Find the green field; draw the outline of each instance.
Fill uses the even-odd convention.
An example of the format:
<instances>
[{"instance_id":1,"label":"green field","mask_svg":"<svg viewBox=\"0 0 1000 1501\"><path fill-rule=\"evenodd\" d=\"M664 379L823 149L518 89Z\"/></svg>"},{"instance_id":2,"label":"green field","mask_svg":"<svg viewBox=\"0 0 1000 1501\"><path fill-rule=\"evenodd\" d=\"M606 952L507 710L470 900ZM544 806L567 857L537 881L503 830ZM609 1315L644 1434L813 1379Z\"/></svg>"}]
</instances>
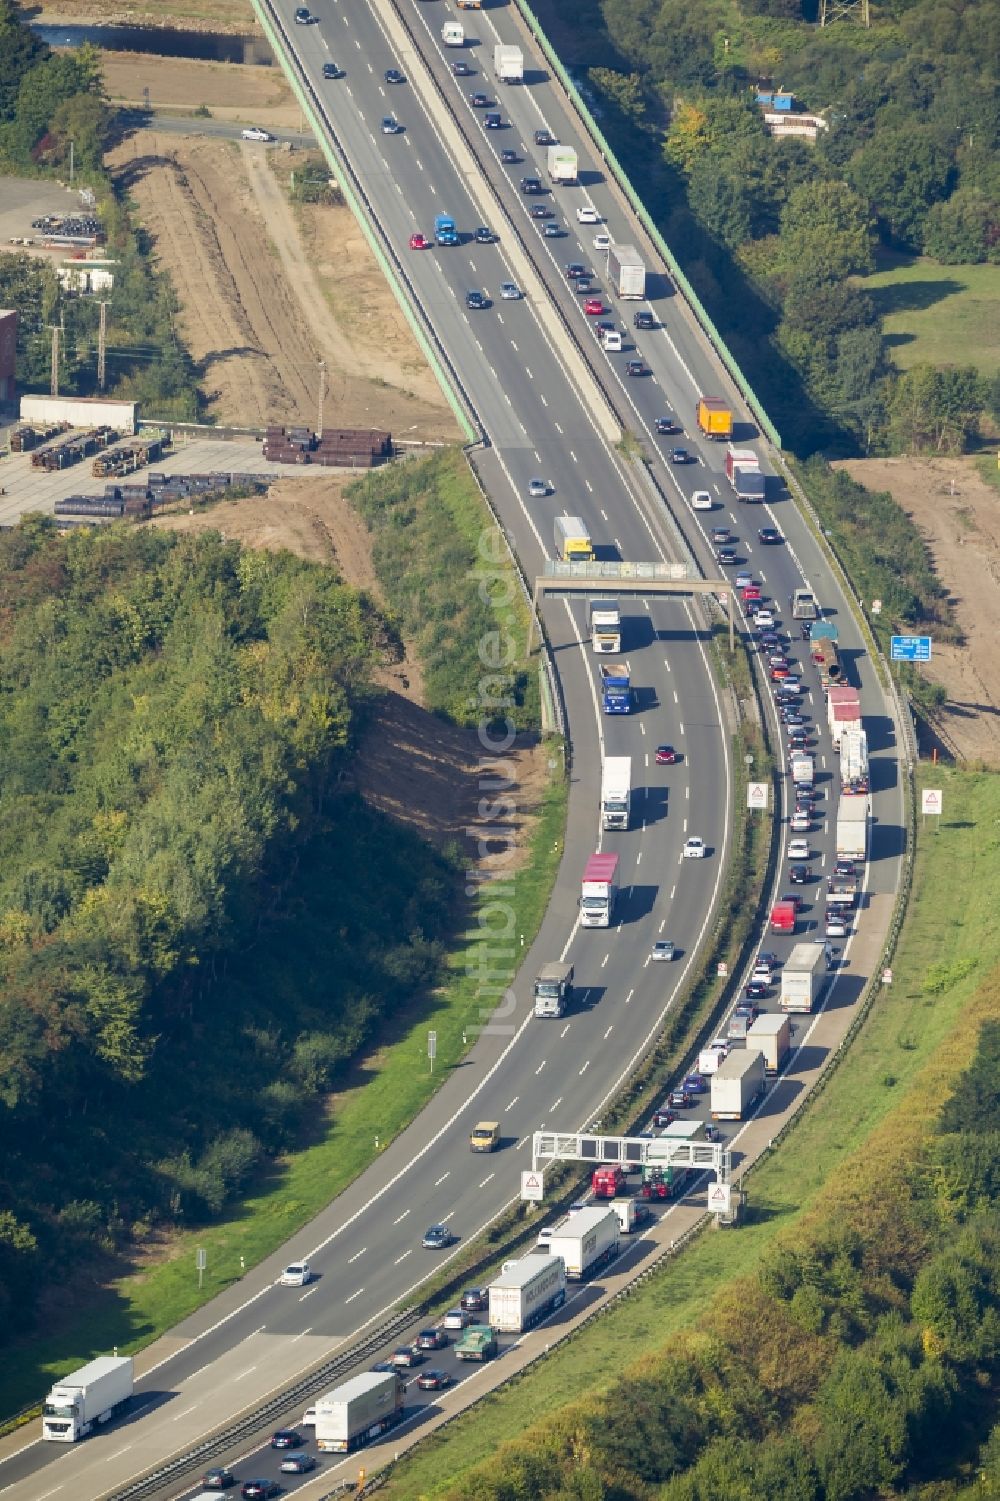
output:
<instances>
[{"instance_id":1,"label":"green field","mask_svg":"<svg viewBox=\"0 0 1000 1501\"><path fill-rule=\"evenodd\" d=\"M882 317L891 357L904 370L922 362L935 366L975 364L986 375L1000 369L1000 265L942 266L928 259L882 252L878 257L879 271L859 283L872 297Z\"/></svg>"},{"instance_id":2,"label":"green field","mask_svg":"<svg viewBox=\"0 0 1000 1501\"><path fill-rule=\"evenodd\" d=\"M909 917L893 965L894 985L880 996L847 1059L780 1149L749 1179L750 1213L747 1224L735 1233L707 1233L627 1301L560 1346L547 1359L421 1445L396 1469L383 1493L388 1501L414 1501L446 1494L472 1466L488 1458L503 1443L573 1399L612 1386L627 1365L663 1347L671 1333L693 1324L731 1280L751 1273L768 1254L776 1238L817 1205L844 1162L905 1102L915 1124L940 1104L945 1091L915 1083L928 1064L956 1071L967 1063L975 1037L964 1036L959 1047L948 1044L974 1006L978 988L1000 961L1000 931L995 920L995 891L1000 880L1000 843L994 834L1000 819L1000 777L984 773L949 772L938 766L921 780L944 791L945 818L918 831L917 868Z\"/></svg>"}]
</instances>

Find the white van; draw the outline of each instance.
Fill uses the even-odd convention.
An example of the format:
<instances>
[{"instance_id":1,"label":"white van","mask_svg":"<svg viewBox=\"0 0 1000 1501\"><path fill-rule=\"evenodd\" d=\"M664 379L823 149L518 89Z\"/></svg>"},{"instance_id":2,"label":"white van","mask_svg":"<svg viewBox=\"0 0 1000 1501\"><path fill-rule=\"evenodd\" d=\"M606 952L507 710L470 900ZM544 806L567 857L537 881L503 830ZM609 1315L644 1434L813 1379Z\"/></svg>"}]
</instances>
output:
<instances>
[{"instance_id":1,"label":"white van","mask_svg":"<svg viewBox=\"0 0 1000 1501\"><path fill-rule=\"evenodd\" d=\"M593 237L593 249L600 251L608 251L611 245L611 238L609 234L605 233L599 233Z\"/></svg>"},{"instance_id":2,"label":"white van","mask_svg":"<svg viewBox=\"0 0 1000 1501\"><path fill-rule=\"evenodd\" d=\"M695 490L692 495L692 508L695 510L713 510L713 500L710 492L703 490Z\"/></svg>"},{"instance_id":3,"label":"white van","mask_svg":"<svg viewBox=\"0 0 1000 1501\"><path fill-rule=\"evenodd\" d=\"M601 331L601 337L602 347L609 352L621 352L623 347L622 336L620 331L612 329L606 329Z\"/></svg>"},{"instance_id":4,"label":"white van","mask_svg":"<svg viewBox=\"0 0 1000 1501\"><path fill-rule=\"evenodd\" d=\"M465 42L464 28L462 24L454 21L448 21L443 26L441 32L442 40L446 46L452 46L463 47Z\"/></svg>"}]
</instances>

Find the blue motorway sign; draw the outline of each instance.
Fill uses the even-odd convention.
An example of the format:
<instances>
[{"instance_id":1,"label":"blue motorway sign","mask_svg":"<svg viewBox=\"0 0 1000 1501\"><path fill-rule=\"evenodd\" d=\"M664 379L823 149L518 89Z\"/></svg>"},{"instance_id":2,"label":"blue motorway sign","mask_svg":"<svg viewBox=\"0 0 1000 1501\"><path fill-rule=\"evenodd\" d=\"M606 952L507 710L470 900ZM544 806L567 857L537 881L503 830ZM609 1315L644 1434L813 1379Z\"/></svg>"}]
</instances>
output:
<instances>
[{"instance_id":1,"label":"blue motorway sign","mask_svg":"<svg viewBox=\"0 0 1000 1501\"><path fill-rule=\"evenodd\" d=\"M932 638L928 636L892 636L891 641L891 661L927 662L931 660L932 646Z\"/></svg>"}]
</instances>

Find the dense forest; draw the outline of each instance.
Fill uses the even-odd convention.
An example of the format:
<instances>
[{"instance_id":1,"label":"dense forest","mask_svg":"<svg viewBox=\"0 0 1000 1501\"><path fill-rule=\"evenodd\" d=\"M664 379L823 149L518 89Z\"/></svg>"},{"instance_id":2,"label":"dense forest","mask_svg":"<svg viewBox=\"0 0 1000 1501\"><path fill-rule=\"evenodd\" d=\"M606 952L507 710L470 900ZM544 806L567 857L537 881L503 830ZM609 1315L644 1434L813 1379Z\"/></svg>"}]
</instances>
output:
<instances>
[{"instance_id":1,"label":"dense forest","mask_svg":"<svg viewBox=\"0 0 1000 1501\"><path fill-rule=\"evenodd\" d=\"M888 7L873 3L871 28L846 19L820 29L810 0L707 0L695 7L678 0L539 0L536 9L559 54L580 80L613 146L697 291L780 430L786 446L804 454L818 450L959 451L975 438L982 412L1000 414L1000 384L963 365L959 349L952 367L899 372L892 366L875 304L856 279L873 268L877 246L928 255L946 263L1000 261L1000 90L997 78L997 1L895 0ZM827 121L816 142L770 138L754 96L759 85L793 90L799 105Z\"/></svg>"},{"instance_id":2,"label":"dense forest","mask_svg":"<svg viewBox=\"0 0 1000 1501\"><path fill-rule=\"evenodd\" d=\"M154 1223L198 1223L239 1193L264 1158L296 1144L345 1063L378 1027L439 979L444 939L454 923L454 872L446 860L339 788L371 695L370 667L399 653L395 631L368 598L345 587L332 570L278 555L242 551L212 532L196 537L139 529L82 530L61 538L49 522L34 517L0 538L0 1185L0 1327L10 1336L30 1323L39 1286L60 1281L94 1250L116 1250Z\"/></svg>"},{"instance_id":3,"label":"dense forest","mask_svg":"<svg viewBox=\"0 0 1000 1501\"><path fill-rule=\"evenodd\" d=\"M141 401L153 416L192 421L198 414L196 371L173 329L175 300L168 284L153 273L141 234L131 228L124 196L128 183L113 185L102 162L117 127L101 91L100 53L88 46L56 55L18 17L10 0L0 0L0 173L68 177L71 145L77 184L93 193L108 252L118 263L108 310L107 353L108 395ZM64 394L96 394L98 310L96 300L62 292L52 267L28 255L5 254L0 260L0 306L19 309L18 380L22 388L49 389L52 325L61 325L60 388Z\"/></svg>"}]
</instances>

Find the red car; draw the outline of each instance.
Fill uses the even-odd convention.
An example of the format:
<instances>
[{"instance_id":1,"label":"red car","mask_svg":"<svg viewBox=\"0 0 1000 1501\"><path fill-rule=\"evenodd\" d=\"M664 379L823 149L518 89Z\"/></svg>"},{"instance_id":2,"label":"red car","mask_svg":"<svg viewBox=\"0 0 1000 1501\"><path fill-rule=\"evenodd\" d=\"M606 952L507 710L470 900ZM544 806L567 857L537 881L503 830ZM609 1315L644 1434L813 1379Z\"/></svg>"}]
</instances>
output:
<instances>
[{"instance_id":1,"label":"red car","mask_svg":"<svg viewBox=\"0 0 1000 1501\"><path fill-rule=\"evenodd\" d=\"M602 316L606 311L602 299L590 298L584 302L584 312L589 316Z\"/></svg>"},{"instance_id":2,"label":"red car","mask_svg":"<svg viewBox=\"0 0 1000 1501\"><path fill-rule=\"evenodd\" d=\"M673 765L676 761L676 753L673 747L669 745L661 745L656 748L655 755L655 763L658 765Z\"/></svg>"},{"instance_id":3,"label":"red car","mask_svg":"<svg viewBox=\"0 0 1000 1501\"><path fill-rule=\"evenodd\" d=\"M409 248L414 249L423 249L430 248L431 243L422 233L416 232L409 237Z\"/></svg>"},{"instance_id":4,"label":"red car","mask_svg":"<svg viewBox=\"0 0 1000 1501\"><path fill-rule=\"evenodd\" d=\"M742 592L742 598L745 603L760 601L762 597L760 588L755 585L751 585L744 588Z\"/></svg>"}]
</instances>

